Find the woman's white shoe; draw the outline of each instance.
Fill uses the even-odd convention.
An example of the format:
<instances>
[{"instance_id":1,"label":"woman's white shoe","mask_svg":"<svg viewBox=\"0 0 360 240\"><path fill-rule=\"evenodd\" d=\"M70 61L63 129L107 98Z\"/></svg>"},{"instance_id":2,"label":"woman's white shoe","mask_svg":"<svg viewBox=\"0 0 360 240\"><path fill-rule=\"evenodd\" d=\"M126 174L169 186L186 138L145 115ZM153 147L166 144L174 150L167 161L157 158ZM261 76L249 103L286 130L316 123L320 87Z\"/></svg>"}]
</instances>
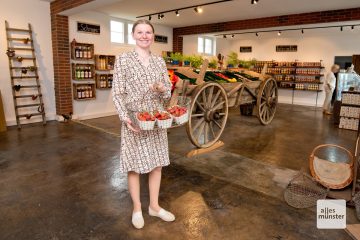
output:
<instances>
[{"instance_id":1,"label":"woman's white shoe","mask_svg":"<svg viewBox=\"0 0 360 240\"><path fill-rule=\"evenodd\" d=\"M144 227L144 219L142 215L142 212L140 211L138 212L136 212L132 214L132 223L135 228L140 229Z\"/></svg>"},{"instance_id":2,"label":"woman's white shoe","mask_svg":"<svg viewBox=\"0 0 360 240\"><path fill-rule=\"evenodd\" d=\"M153 210L149 207L149 215L151 216L155 216L160 218L165 221L170 222L175 220L175 217L172 213L165 210L161 208L159 211L160 212L157 212Z\"/></svg>"}]
</instances>

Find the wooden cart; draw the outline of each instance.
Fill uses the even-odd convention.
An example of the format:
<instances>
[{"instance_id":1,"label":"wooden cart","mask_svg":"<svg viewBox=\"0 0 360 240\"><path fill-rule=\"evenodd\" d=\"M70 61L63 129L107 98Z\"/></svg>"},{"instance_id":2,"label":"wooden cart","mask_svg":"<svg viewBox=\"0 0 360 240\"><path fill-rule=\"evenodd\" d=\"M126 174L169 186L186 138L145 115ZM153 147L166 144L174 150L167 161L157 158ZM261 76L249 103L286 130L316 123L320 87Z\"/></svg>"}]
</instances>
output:
<instances>
[{"instance_id":1,"label":"wooden cart","mask_svg":"<svg viewBox=\"0 0 360 240\"><path fill-rule=\"evenodd\" d=\"M244 104L251 104L256 105L256 114L261 124L266 125L270 123L273 119L276 111L278 100L278 88L275 80L269 76L249 71L245 71L245 73L254 77L259 77L259 81L252 81L244 77L241 77L242 82L227 83L205 82L204 78L207 67L207 61L205 61L199 73L195 73L189 68L180 67L175 70L186 76L196 79L196 85L190 85L188 81L178 81L175 87L172 97L170 101L170 105L174 105L181 95L191 97L189 122L186 125L187 133L189 138L194 145L199 148L208 148L215 144L219 139L226 125L229 107L238 107ZM262 73L265 73L265 68Z\"/></svg>"}]
</instances>

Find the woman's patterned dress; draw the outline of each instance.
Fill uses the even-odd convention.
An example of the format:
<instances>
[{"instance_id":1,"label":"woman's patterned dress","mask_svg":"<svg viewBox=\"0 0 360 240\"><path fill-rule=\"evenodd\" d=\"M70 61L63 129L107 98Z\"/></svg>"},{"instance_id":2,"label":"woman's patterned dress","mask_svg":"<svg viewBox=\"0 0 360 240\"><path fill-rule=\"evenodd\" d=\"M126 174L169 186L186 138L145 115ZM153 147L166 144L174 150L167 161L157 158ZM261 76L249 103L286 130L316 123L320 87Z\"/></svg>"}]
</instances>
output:
<instances>
[{"instance_id":1,"label":"woman's patterned dress","mask_svg":"<svg viewBox=\"0 0 360 240\"><path fill-rule=\"evenodd\" d=\"M152 171L156 167L170 165L168 148L167 129L159 129L137 133L129 129L123 121L126 118L130 118L134 122L135 112L160 110L164 108L164 104L171 96L171 85L164 60L161 57L151 54L148 66L143 65L138 55L134 50L130 52L124 53L117 57L114 70L113 87L112 91L113 95L113 100L121 121L122 121L121 134L120 159L120 171L123 172L133 171L139 173L147 173ZM166 88L166 92L161 94L148 90L153 83L162 81Z\"/></svg>"}]
</instances>

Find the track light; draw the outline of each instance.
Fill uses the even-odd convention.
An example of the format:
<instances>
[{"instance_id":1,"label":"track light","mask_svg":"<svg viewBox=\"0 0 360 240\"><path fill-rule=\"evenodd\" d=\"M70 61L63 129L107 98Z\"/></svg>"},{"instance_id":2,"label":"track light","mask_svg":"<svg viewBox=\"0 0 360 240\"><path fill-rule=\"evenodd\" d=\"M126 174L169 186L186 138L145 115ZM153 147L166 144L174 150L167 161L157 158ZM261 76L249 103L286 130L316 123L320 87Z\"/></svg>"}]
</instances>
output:
<instances>
[{"instance_id":1,"label":"track light","mask_svg":"<svg viewBox=\"0 0 360 240\"><path fill-rule=\"evenodd\" d=\"M151 21L152 17L150 14L148 20Z\"/></svg>"},{"instance_id":2,"label":"track light","mask_svg":"<svg viewBox=\"0 0 360 240\"><path fill-rule=\"evenodd\" d=\"M257 4L259 0L251 0L251 4Z\"/></svg>"},{"instance_id":3,"label":"track light","mask_svg":"<svg viewBox=\"0 0 360 240\"><path fill-rule=\"evenodd\" d=\"M159 13L158 15L158 19L161 19L161 15Z\"/></svg>"},{"instance_id":4,"label":"track light","mask_svg":"<svg viewBox=\"0 0 360 240\"><path fill-rule=\"evenodd\" d=\"M280 36L281 36L281 31L278 31L277 35Z\"/></svg>"},{"instance_id":5,"label":"track light","mask_svg":"<svg viewBox=\"0 0 360 240\"><path fill-rule=\"evenodd\" d=\"M177 9L175 12L176 16L180 16L179 11Z\"/></svg>"},{"instance_id":6,"label":"track light","mask_svg":"<svg viewBox=\"0 0 360 240\"><path fill-rule=\"evenodd\" d=\"M231 38L234 38L235 35L233 34L232 33Z\"/></svg>"},{"instance_id":7,"label":"track light","mask_svg":"<svg viewBox=\"0 0 360 240\"><path fill-rule=\"evenodd\" d=\"M257 36L259 36L257 32L254 34Z\"/></svg>"},{"instance_id":8,"label":"track light","mask_svg":"<svg viewBox=\"0 0 360 240\"><path fill-rule=\"evenodd\" d=\"M352 25L351 28L352 32L354 29L354 25Z\"/></svg>"},{"instance_id":9,"label":"track light","mask_svg":"<svg viewBox=\"0 0 360 240\"><path fill-rule=\"evenodd\" d=\"M202 13L203 11L201 7L195 7L194 10L196 13Z\"/></svg>"},{"instance_id":10,"label":"track light","mask_svg":"<svg viewBox=\"0 0 360 240\"><path fill-rule=\"evenodd\" d=\"M223 38L227 38L227 36L225 35L223 35Z\"/></svg>"},{"instance_id":11,"label":"track light","mask_svg":"<svg viewBox=\"0 0 360 240\"><path fill-rule=\"evenodd\" d=\"M340 31L343 31L343 26L341 26Z\"/></svg>"},{"instance_id":12,"label":"track light","mask_svg":"<svg viewBox=\"0 0 360 240\"><path fill-rule=\"evenodd\" d=\"M301 33L304 34L304 29L303 30L302 28Z\"/></svg>"}]
</instances>

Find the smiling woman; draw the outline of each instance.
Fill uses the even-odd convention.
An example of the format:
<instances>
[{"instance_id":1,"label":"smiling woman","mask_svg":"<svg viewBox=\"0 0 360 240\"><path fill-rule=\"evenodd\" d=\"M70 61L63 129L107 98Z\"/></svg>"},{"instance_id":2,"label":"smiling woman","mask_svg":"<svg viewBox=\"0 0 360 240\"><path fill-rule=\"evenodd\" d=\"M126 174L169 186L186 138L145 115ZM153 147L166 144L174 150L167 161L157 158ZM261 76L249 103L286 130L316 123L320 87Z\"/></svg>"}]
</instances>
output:
<instances>
[{"instance_id":1,"label":"smiling woman","mask_svg":"<svg viewBox=\"0 0 360 240\"><path fill-rule=\"evenodd\" d=\"M150 47L154 40L154 29L150 22L146 20L139 20L133 24L132 31L132 36L136 44L134 51L122 54L116 59L113 88L113 99L120 118L122 122L121 135L120 160L120 172L128 172L128 184L129 190L133 203L133 209L132 222L135 228L139 229L144 226L140 198L140 191L139 174L149 173L149 190L150 196L149 215L158 217L165 221L175 221L175 215L163 209L159 205L158 200L161 178L161 173L162 167L170 164L169 158L167 134L166 129L161 129L149 131L142 131L132 122L134 112L139 112L159 110L164 110L164 100L171 98L171 86L164 60L160 56L156 56L150 52Z\"/></svg>"}]
</instances>

